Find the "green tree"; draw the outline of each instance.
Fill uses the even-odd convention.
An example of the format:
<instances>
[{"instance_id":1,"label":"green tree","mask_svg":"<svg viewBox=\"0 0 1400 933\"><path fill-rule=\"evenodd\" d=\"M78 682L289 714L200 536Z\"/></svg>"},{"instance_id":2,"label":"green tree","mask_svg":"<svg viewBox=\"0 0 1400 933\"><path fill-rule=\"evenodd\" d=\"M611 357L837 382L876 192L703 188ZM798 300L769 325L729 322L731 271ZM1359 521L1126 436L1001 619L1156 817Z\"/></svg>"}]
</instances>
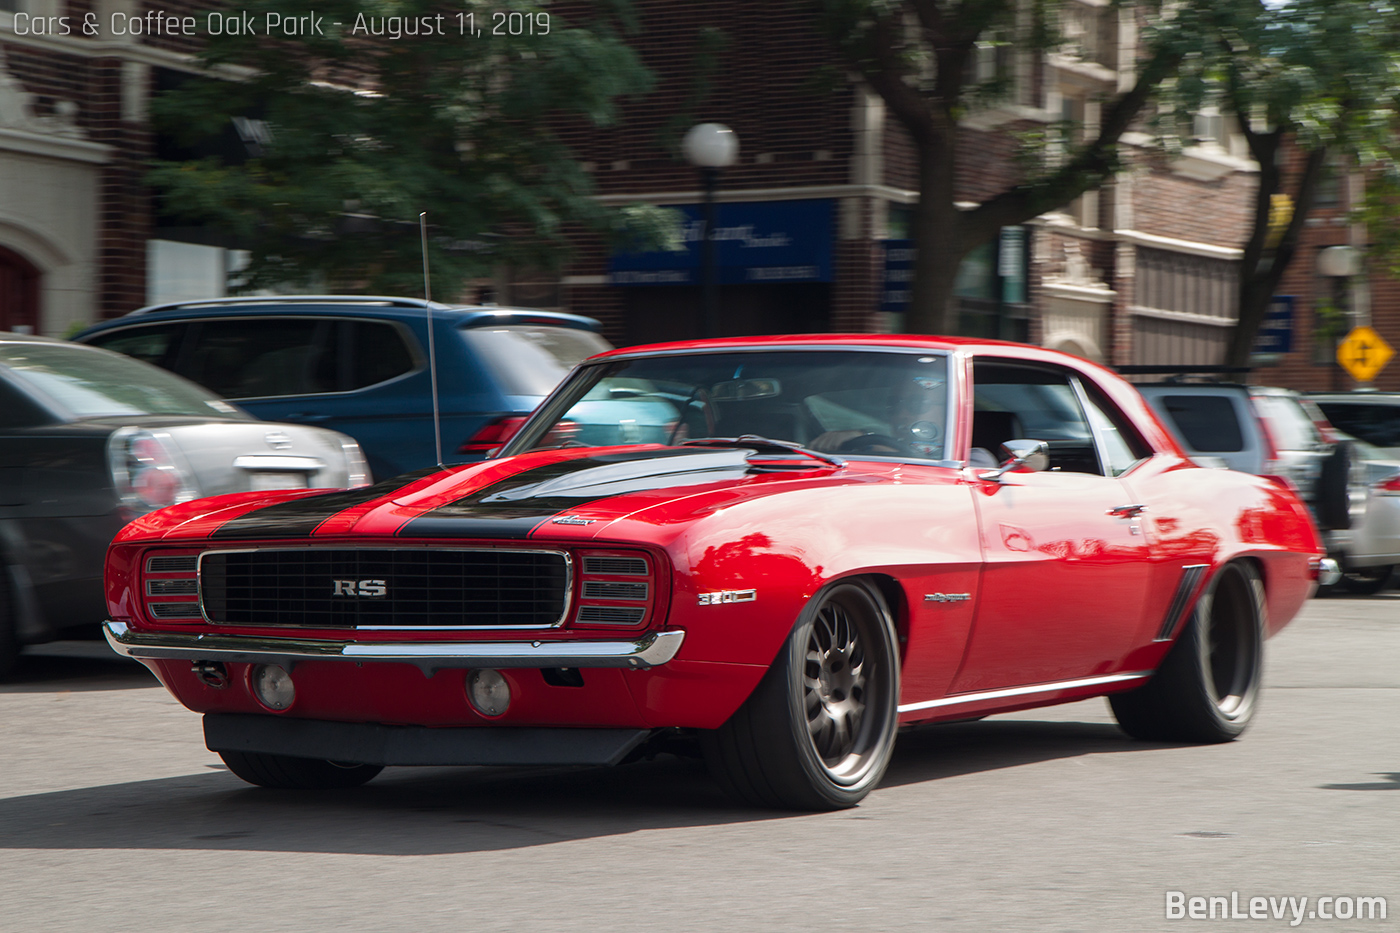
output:
<instances>
[{"instance_id":1,"label":"green tree","mask_svg":"<svg viewBox=\"0 0 1400 933\"><path fill-rule=\"evenodd\" d=\"M1247 365L1253 343L1284 272L1295 257L1302 232L1313 207L1318 187L1329 168L1393 166L1394 115L1400 96L1400 17L1392 0L1219 0L1203 11L1205 34L1215 38L1185 60L1170 94L1179 121L1212 101L1233 114L1260 170L1249 237L1244 246L1237 287L1239 322L1233 330L1224 363L1235 366ZM1286 172L1288 156L1297 155L1298 170Z\"/></svg>"},{"instance_id":2,"label":"green tree","mask_svg":"<svg viewBox=\"0 0 1400 933\"><path fill-rule=\"evenodd\" d=\"M1097 134L1078 143L1057 146L1061 156L1028 163L1020 181L968 210L957 207L960 146L969 109L1004 90L1004 75L978 82L969 67L978 48L1002 47L1045 52L1060 42L1056 0L816 0L826 30L845 63L877 92L912 140L917 157L919 198L911 223L917 254L905 329L917 332L956 333L958 320L953 294L958 266L973 249L992 240L1004 226L1022 223L1063 205L1108 180L1120 167L1118 143L1161 83L1172 76L1177 65L1200 41L1195 0L1174 4L1172 16L1163 19L1154 0L1121 0L1116 5L1126 17L1138 10L1156 13L1157 26L1147 26L1133 84L1104 102Z\"/></svg>"},{"instance_id":3,"label":"green tree","mask_svg":"<svg viewBox=\"0 0 1400 933\"><path fill-rule=\"evenodd\" d=\"M200 54L208 74L156 99L156 119L190 147L240 128L250 156L237 165L215 157L157 163L150 175L168 213L212 224L251 249L247 288L321 281L346 290L416 294L422 285L417 218L428 211L435 293L453 295L467 278L489 274L503 263L548 268L562 260L565 226L576 222L621 233L647 228L656 215L629 216L602 208L591 197L592 183L554 130L563 121L580 118L601 126L613 120L618 97L647 91L652 78L623 38L625 8L611 5L586 24L567 23L543 2L469 0L452 8L427 0L248 0L240 6L257 26L253 35L212 35ZM300 35L283 34L296 17L305 17Z\"/></svg>"}]
</instances>

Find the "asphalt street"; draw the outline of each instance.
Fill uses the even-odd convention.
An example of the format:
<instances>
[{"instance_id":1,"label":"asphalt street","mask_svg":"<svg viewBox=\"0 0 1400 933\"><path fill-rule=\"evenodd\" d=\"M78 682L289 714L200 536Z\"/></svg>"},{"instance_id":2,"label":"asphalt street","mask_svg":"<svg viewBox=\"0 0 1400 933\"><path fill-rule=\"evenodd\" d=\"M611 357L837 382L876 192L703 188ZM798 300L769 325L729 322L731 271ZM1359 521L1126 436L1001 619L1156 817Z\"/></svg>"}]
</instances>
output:
<instances>
[{"instance_id":1,"label":"asphalt street","mask_svg":"<svg viewBox=\"0 0 1400 933\"><path fill-rule=\"evenodd\" d=\"M726 802L697 763L667 757L617 769L396 769L357 791L309 794L257 790L235 779L202 744L199 718L177 705L143 668L105 655L100 644L63 644L29 652L15 681L0 686L0 931L452 931L1087 931L1238 929L1386 930L1400 927L1400 592L1319 600L1267 647L1265 693L1255 726L1235 744L1195 747L1133 742L1117 730L1102 699L902 735L889 776L859 809L817 815L745 810ZM1246 914L1254 896L1303 908L1271 920L1167 919L1170 896L1235 898L1234 910ZM1324 898L1386 897L1388 919L1323 919L1344 905Z\"/></svg>"}]
</instances>

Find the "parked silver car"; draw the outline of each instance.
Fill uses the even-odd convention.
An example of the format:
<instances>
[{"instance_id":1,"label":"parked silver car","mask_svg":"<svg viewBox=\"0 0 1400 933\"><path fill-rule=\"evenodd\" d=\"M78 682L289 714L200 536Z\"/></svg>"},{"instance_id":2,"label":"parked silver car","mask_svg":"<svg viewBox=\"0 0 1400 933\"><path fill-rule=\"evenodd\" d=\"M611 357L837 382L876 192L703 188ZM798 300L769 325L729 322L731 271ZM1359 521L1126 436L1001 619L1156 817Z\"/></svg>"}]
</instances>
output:
<instances>
[{"instance_id":1,"label":"parked silver car","mask_svg":"<svg viewBox=\"0 0 1400 933\"><path fill-rule=\"evenodd\" d=\"M370 476L358 443L346 435L320 428L260 421L202 388L168 372L114 352L43 337L0 333L0 677L13 665L20 646L54 639L72 630L95 630L106 614L101 572L108 542L128 521L157 508L219 493L284 488L344 488L369 485Z\"/></svg>"},{"instance_id":2,"label":"parked silver car","mask_svg":"<svg viewBox=\"0 0 1400 933\"><path fill-rule=\"evenodd\" d=\"M1355 460L1365 472L1369 498L1363 513L1353 525L1349 543L1339 556L1343 577L1340 585L1354 593L1367 595L1379 592L1394 580L1394 572L1400 564L1400 460L1388 450L1378 447L1340 431L1335 431L1339 438L1351 443Z\"/></svg>"},{"instance_id":3,"label":"parked silver car","mask_svg":"<svg viewBox=\"0 0 1400 933\"><path fill-rule=\"evenodd\" d=\"M1207 382L1164 382L1136 386L1198 464L1284 477L1308 504L1329 553L1345 574L1338 584L1353 592L1374 592L1385 585L1400 554L1390 536L1389 501L1377 492L1377 483L1392 472L1376 448L1361 448L1353 439L1335 430L1312 400L1288 389Z\"/></svg>"}]
</instances>

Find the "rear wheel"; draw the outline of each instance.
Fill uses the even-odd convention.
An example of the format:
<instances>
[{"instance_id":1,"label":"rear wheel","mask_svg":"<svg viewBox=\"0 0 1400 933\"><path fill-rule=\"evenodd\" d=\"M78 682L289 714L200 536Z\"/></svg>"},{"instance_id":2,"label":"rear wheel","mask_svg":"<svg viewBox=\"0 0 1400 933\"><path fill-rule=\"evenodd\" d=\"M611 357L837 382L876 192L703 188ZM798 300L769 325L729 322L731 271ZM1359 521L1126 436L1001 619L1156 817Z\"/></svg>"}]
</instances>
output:
<instances>
[{"instance_id":1,"label":"rear wheel","mask_svg":"<svg viewBox=\"0 0 1400 933\"><path fill-rule=\"evenodd\" d=\"M729 795L749 805L826 811L855 806L879 783L889 763L896 733L899 669L894 626L881 595L864 583L839 583L818 594L803 612L768 672L745 704L721 728L701 735L703 753L713 775Z\"/></svg>"},{"instance_id":2,"label":"rear wheel","mask_svg":"<svg viewBox=\"0 0 1400 933\"><path fill-rule=\"evenodd\" d=\"M1250 563L1231 563L1221 568L1199 600L1190 621L1148 684L1135 690L1110 696L1109 702L1122 729L1140 739L1213 743L1232 740L1245 730L1256 709L1261 678L1264 623L1263 584L1256 569Z\"/></svg>"},{"instance_id":3,"label":"rear wheel","mask_svg":"<svg viewBox=\"0 0 1400 933\"><path fill-rule=\"evenodd\" d=\"M380 765L344 764L323 760L264 753L222 751L218 753L232 773L248 783L271 788L316 790L321 789L338 789L358 787L375 777L383 769Z\"/></svg>"},{"instance_id":4,"label":"rear wheel","mask_svg":"<svg viewBox=\"0 0 1400 933\"><path fill-rule=\"evenodd\" d=\"M1390 581L1391 576L1394 570L1393 566L1372 567L1360 568L1345 572L1343 578L1343 583L1348 592L1358 595L1374 595L1384 589Z\"/></svg>"},{"instance_id":5,"label":"rear wheel","mask_svg":"<svg viewBox=\"0 0 1400 933\"><path fill-rule=\"evenodd\" d=\"M8 566L0 561L0 680L10 674L16 665L19 653L19 649L13 593Z\"/></svg>"}]
</instances>

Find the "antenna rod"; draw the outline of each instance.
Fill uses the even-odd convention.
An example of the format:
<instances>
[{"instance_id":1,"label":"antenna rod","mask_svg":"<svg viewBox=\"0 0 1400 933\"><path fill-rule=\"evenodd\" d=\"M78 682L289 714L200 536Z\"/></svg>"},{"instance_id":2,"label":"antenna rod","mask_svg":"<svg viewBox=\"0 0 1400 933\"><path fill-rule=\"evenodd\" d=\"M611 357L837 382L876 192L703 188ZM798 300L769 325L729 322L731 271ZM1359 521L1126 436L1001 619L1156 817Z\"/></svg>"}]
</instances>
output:
<instances>
[{"instance_id":1,"label":"antenna rod","mask_svg":"<svg viewBox=\"0 0 1400 933\"><path fill-rule=\"evenodd\" d=\"M439 467L443 467L442 440L440 418L440 411L434 331L434 323L432 314L426 217L425 211L419 215L425 299L427 303L425 310L427 322L432 404L436 460Z\"/></svg>"}]
</instances>

